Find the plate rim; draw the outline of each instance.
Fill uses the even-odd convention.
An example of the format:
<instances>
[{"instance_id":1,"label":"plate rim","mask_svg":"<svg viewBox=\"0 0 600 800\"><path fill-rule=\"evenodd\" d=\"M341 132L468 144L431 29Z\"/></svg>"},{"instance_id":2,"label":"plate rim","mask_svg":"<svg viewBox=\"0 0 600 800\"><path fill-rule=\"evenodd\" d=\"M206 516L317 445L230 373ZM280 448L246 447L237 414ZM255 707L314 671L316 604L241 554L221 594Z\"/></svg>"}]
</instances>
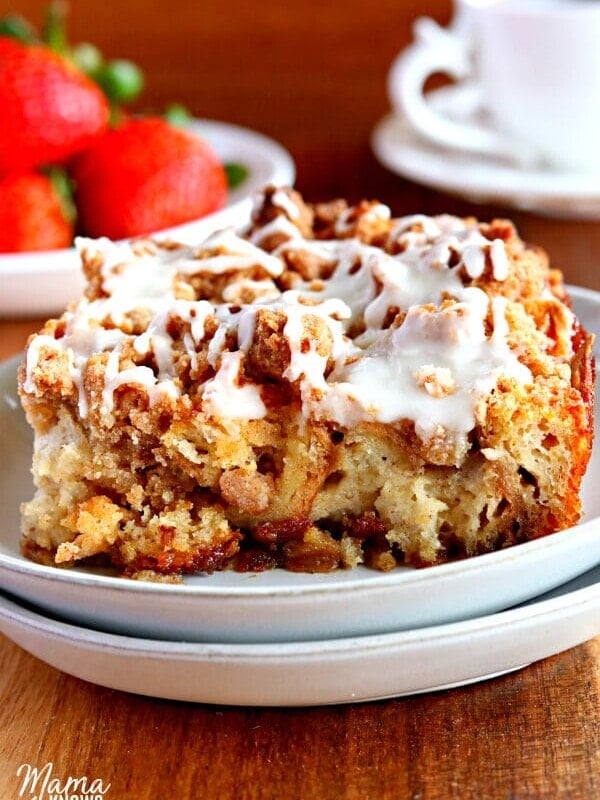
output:
<instances>
[{"instance_id":1,"label":"plate rim","mask_svg":"<svg viewBox=\"0 0 600 800\"><path fill-rule=\"evenodd\" d=\"M240 657L277 660L312 656L320 660L328 656L395 648L405 645L419 644L423 646L436 641L466 637L475 633L483 634L491 629L496 632L524 623L535 624L536 620L561 611L568 612L589 605L600 610L600 580L583 587L555 596L532 600L501 611L451 622L388 632L335 638L277 642L198 642L164 639L114 633L59 619L37 607L31 607L0 589L0 619L7 618L47 635L78 644L113 652L127 652L132 655L167 658L178 656L194 659L201 655L234 660ZM596 629L600 636L600 615ZM597 566L587 572L597 571Z\"/></svg>"},{"instance_id":2,"label":"plate rim","mask_svg":"<svg viewBox=\"0 0 600 800\"><path fill-rule=\"evenodd\" d=\"M179 701L237 706L298 707L363 702L455 688L509 673L594 638L600 633L600 584L597 567L588 578L592 583L580 589L567 590L554 597L542 598L532 608L517 608L469 620L401 632L316 641L236 644L177 642L109 634L87 627L58 621L0 593L0 630L13 642L48 665L87 682L128 693Z\"/></svg>"},{"instance_id":3,"label":"plate rim","mask_svg":"<svg viewBox=\"0 0 600 800\"><path fill-rule=\"evenodd\" d=\"M74 569L62 569L29 561L22 557L0 552L0 570L4 569L39 580L68 583L72 586L93 587L98 589L146 595L220 599L235 598L289 599L300 595L304 598L318 599L319 596L328 597L341 591L362 592L386 592L393 588L416 585L430 581L433 569L438 581L444 578L453 579L490 567L503 568L515 561L540 557L541 552L559 550L573 539L574 532L582 538L597 536L593 529L599 525L600 514L583 520L573 527L504 549L423 569L401 568L385 573L375 573L371 570L339 582L332 580L326 583L327 575L312 585L252 585L252 573L247 573L249 580L242 586L168 584L128 581L121 577L79 572ZM600 291L568 284L568 291L574 301L589 302L600 308ZM19 354L0 363L0 377L16 367L23 355Z\"/></svg>"}]
</instances>

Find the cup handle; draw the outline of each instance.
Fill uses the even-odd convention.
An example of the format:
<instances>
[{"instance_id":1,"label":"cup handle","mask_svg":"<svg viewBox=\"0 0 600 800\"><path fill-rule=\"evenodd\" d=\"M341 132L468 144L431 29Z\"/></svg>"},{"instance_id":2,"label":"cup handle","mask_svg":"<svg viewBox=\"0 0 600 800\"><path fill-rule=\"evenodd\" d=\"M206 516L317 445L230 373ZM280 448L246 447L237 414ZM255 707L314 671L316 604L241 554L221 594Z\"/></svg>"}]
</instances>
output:
<instances>
[{"instance_id":1,"label":"cup handle","mask_svg":"<svg viewBox=\"0 0 600 800\"><path fill-rule=\"evenodd\" d=\"M388 90L393 106L402 112L416 131L423 137L441 146L507 158L524 162L535 160L528 148L521 145L482 125L456 121L435 110L427 100L423 90L427 78L436 73L443 73L459 81L468 79L473 68L467 37L455 30L442 28L431 18L419 18L414 25L415 42L402 52L393 63L388 80Z\"/></svg>"}]
</instances>

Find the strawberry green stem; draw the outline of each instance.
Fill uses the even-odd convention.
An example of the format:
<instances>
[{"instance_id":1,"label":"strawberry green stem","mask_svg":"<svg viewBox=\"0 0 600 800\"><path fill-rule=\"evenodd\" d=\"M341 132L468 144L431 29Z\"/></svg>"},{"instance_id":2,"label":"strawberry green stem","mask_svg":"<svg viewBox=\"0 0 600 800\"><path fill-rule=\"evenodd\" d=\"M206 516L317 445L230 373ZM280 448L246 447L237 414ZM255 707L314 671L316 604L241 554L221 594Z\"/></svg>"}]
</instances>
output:
<instances>
[{"instance_id":1,"label":"strawberry green stem","mask_svg":"<svg viewBox=\"0 0 600 800\"><path fill-rule=\"evenodd\" d=\"M48 7L46 13L42 31L42 38L49 48L60 54L66 54L68 50L66 31L66 21L68 13L68 3L64 0L53 0Z\"/></svg>"},{"instance_id":2,"label":"strawberry green stem","mask_svg":"<svg viewBox=\"0 0 600 800\"><path fill-rule=\"evenodd\" d=\"M74 224L77 216L77 212L73 198L73 185L66 171L59 167L51 166L43 170L47 175L51 181L55 191L60 200L64 215L68 222Z\"/></svg>"}]
</instances>

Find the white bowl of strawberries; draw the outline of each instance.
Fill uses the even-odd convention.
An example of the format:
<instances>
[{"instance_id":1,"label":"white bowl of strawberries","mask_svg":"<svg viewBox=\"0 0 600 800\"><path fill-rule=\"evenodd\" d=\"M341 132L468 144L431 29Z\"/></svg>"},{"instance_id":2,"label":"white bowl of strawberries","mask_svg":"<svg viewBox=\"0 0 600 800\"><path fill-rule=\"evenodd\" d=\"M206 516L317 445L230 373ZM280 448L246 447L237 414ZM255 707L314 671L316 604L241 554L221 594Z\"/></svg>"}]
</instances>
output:
<instances>
[{"instance_id":1,"label":"white bowl of strawberries","mask_svg":"<svg viewBox=\"0 0 600 800\"><path fill-rule=\"evenodd\" d=\"M0 20L0 102L4 112L0 129L0 315L44 315L57 313L80 294L83 282L73 241L75 235L121 239L151 234L188 241L199 241L215 228L241 224L248 218L252 195L268 182L292 184L296 174L289 153L268 137L238 126L206 120L184 119L182 126L162 117L130 117L113 100L132 99L127 87L106 79L112 67L126 64L125 73L138 91L142 84L129 62L104 62L98 53L90 66L90 45L84 45L87 74L77 62L77 49L69 51L69 57L54 51L45 43L5 34Z\"/></svg>"}]
</instances>

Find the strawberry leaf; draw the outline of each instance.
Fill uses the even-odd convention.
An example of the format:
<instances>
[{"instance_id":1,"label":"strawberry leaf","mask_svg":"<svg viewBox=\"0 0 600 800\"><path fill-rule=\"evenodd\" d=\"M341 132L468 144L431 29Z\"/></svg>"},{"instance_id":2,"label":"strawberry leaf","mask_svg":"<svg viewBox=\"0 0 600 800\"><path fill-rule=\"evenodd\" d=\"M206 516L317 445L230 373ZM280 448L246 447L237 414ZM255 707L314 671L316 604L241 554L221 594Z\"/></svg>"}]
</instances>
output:
<instances>
[{"instance_id":1,"label":"strawberry leaf","mask_svg":"<svg viewBox=\"0 0 600 800\"><path fill-rule=\"evenodd\" d=\"M26 44L33 44L38 42L39 38L34 28L26 19L19 15L15 14L10 14L0 19L0 36L4 36L13 38Z\"/></svg>"},{"instance_id":2,"label":"strawberry leaf","mask_svg":"<svg viewBox=\"0 0 600 800\"><path fill-rule=\"evenodd\" d=\"M87 42L79 44L72 48L70 57L77 67L93 79L94 75L101 69L104 63L103 57L101 51L94 45Z\"/></svg>"},{"instance_id":3,"label":"strawberry leaf","mask_svg":"<svg viewBox=\"0 0 600 800\"><path fill-rule=\"evenodd\" d=\"M133 102L143 90L145 81L141 69L131 61L123 59L116 59L103 64L99 69L90 75L101 88L111 103L116 104Z\"/></svg>"},{"instance_id":4,"label":"strawberry leaf","mask_svg":"<svg viewBox=\"0 0 600 800\"><path fill-rule=\"evenodd\" d=\"M164 117L170 124L176 127L186 127L190 122L192 118L190 113L186 107L179 103L171 103L165 110Z\"/></svg>"},{"instance_id":5,"label":"strawberry leaf","mask_svg":"<svg viewBox=\"0 0 600 800\"><path fill-rule=\"evenodd\" d=\"M247 167L238 163L231 162L223 165L226 173L229 189L235 188L242 184L247 179L249 172Z\"/></svg>"},{"instance_id":6,"label":"strawberry leaf","mask_svg":"<svg viewBox=\"0 0 600 800\"><path fill-rule=\"evenodd\" d=\"M73 183L64 169L52 165L44 170L51 181L61 203L65 217L69 223L74 224L77 216L77 212L73 198Z\"/></svg>"}]
</instances>

